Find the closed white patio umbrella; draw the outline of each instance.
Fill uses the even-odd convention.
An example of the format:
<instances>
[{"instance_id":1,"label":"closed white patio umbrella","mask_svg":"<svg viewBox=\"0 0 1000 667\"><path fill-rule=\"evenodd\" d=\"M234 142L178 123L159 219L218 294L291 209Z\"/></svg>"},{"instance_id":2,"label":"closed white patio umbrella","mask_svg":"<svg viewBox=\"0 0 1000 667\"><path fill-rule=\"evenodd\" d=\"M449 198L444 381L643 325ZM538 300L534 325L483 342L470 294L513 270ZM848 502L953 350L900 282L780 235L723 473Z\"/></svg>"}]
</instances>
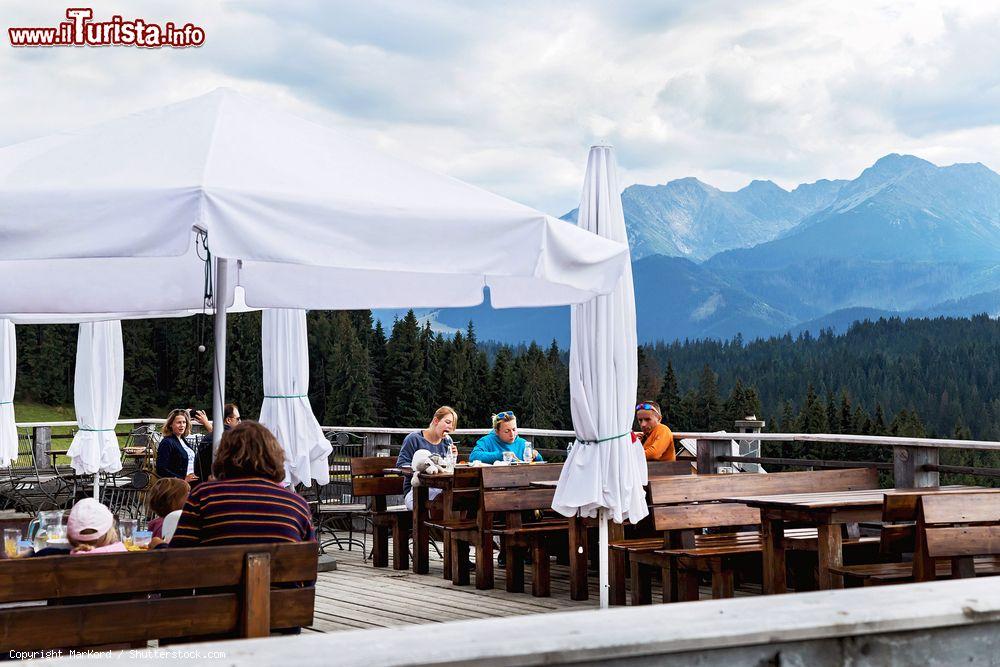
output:
<instances>
[{"instance_id":1,"label":"closed white patio umbrella","mask_svg":"<svg viewBox=\"0 0 1000 667\"><path fill-rule=\"evenodd\" d=\"M0 319L0 467L6 467L16 460L18 452L18 440L13 403L16 375L16 351L15 324L10 319Z\"/></svg>"},{"instance_id":2,"label":"closed white patio umbrella","mask_svg":"<svg viewBox=\"0 0 1000 667\"><path fill-rule=\"evenodd\" d=\"M74 390L74 404L79 428L67 453L76 474L95 474L95 498L99 498L97 477L100 472L116 472L121 469L121 454L115 430L120 412L124 379L124 360L121 321L82 322L79 327Z\"/></svg>"},{"instance_id":3,"label":"closed white patio umbrella","mask_svg":"<svg viewBox=\"0 0 1000 667\"><path fill-rule=\"evenodd\" d=\"M553 501L552 508L566 516L600 517L600 598L602 607L608 607L608 517L620 524L626 520L637 522L648 514L643 486L647 483L647 470L642 446L632 442L631 435L637 387L637 341L634 293L630 265L626 264L625 270L612 292L571 307L570 385L572 414L576 441L563 467ZM623 243L627 240L613 149L609 146L593 146L590 151L579 211L578 226L606 238Z\"/></svg>"},{"instance_id":4,"label":"closed white patio umbrella","mask_svg":"<svg viewBox=\"0 0 1000 667\"><path fill-rule=\"evenodd\" d=\"M329 482L328 457L332 449L312 411L308 396L309 378L308 344L305 311L292 309L267 309L262 312L262 353L264 398L260 413L260 422L271 430L285 451L287 480L293 485L300 483L308 486L313 478L321 485Z\"/></svg>"}]
</instances>

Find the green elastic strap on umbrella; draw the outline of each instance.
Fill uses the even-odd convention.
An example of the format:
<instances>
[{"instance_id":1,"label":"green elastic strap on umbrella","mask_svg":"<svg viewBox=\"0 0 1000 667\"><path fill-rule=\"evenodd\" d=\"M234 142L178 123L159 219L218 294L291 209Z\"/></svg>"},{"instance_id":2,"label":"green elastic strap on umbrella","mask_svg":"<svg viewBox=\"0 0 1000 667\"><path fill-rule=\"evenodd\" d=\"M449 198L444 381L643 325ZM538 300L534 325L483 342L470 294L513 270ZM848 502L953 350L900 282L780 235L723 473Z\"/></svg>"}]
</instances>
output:
<instances>
[{"instance_id":1,"label":"green elastic strap on umbrella","mask_svg":"<svg viewBox=\"0 0 1000 667\"><path fill-rule=\"evenodd\" d=\"M114 428L102 429L95 429L81 428L77 430L79 431L92 432L105 432L112 431L116 430Z\"/></svg>"},{"instance_id":2,"label":"green elastic strap on umbrella","mask_svg":"<svg viewBox=\"0 0 1000 667\"><path fill-rule=\"evenodd\" d=\"M631 430L626 432L618 435L595 440L589 441L578 440L579 443L584 445L591 444L598 444L602 442L613 440L626 436L631 434Z\"/></svg>"},{"instance_id":3,"label":"green elastic strap on umbrella","mask_svg":"<svg viewBox=\"0 0 1000 667\"><path fill-rule=\"evenodd\" d=\"M13 404L13 401L0 401L0 405L9 404Z\"/></svg>"},{"instance_id":4,"label":"green elastic strap on umbrella","mask_svg":"<svg viewBox=\"0 0 1000 667\"><path fill-rule=\"evenodd\" d=\"M284 399L303 398L307 398L307 395L264 395L264 398Z\"/></svg>"}]
</instances>

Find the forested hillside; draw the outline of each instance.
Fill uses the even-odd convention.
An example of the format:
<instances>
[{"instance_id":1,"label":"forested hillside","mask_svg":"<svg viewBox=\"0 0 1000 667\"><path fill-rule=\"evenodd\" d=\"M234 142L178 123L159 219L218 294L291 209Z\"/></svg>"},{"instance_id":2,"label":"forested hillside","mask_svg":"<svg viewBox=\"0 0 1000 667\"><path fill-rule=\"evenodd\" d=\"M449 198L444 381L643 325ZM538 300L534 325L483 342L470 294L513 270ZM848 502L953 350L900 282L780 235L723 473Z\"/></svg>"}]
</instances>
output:
<instances>
[{"instance_id":1,"label":"forested hillside","mask_svg":"<svg viewBox=\"0 0 1000 667\"><path fill-rule=\"evenodd\" d=\"M888 433L1000 440L1000 323L983 315L971 319L885 320L855 324L846 334L799 335L749 342L692 341L646 346L640 349L640 396L660 398L671 426L679 430L731 428L733 419L752 413L767 420L769 431ZM509 408L519 414L522 427L570 428L566 351L554 346L513 347L477 341L473 328L446 338L420 325L411 312L384 332L367 311L309 313L312 406L323 424L416 426L425 422L435 406L448 402L459 410L462 426L486 426L490 412ZM211 320L196 318L123 322L126 360L123 416L156 415L171 407L209 407L211 384ZM71 406L76 334L75 326L18 326L18 368L16 400ZM246 416L256 415L262 398L259 313L231 316L227 398L239 402ZM207 351L199 354L196 347L203 336Z\"/></svg>"}]
</instances>

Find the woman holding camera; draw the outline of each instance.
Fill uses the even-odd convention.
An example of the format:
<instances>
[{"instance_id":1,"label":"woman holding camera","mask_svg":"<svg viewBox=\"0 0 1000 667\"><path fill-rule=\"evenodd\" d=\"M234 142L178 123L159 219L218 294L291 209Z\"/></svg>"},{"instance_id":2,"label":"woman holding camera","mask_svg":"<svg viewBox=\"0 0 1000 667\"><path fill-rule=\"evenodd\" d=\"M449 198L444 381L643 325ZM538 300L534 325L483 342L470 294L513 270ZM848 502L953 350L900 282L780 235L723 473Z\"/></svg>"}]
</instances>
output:
<instances>
[{"instance_id":1,"label":"woman holding camera","mask_svg":"<svg viewBox=\"0 0 1000 667\"><path fill-rule=\"evenodd\" d=\"M170 477L182 479L191 484L198 482L199 478L194 472L196 457L194 450L190 448L184 438L191 434L191 424L187 411L183 409L175 409L170 412L161 432L164 436L157 448L156 473L158 477Z\"/></svg>"}]
</instances>

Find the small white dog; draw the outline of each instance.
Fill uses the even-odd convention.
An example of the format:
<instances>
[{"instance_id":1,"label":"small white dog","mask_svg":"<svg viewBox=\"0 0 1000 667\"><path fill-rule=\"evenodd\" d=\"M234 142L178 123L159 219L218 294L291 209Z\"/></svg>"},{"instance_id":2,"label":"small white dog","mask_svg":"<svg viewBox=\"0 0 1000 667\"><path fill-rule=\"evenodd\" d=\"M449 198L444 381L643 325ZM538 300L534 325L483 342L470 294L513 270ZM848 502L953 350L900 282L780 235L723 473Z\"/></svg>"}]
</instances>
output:
<instances>
[{"instance_id":1,"label":"small white dog","mask_svg":"<svg viewBox=\"0 0 1000 667\"><path fill-rule=\"evenodd\" d=\"M425 449L419 449L414 454L412 458L411 464L414 474L411 483L414 486L420 486L419 474L453 473L454 469L445 458L431 452Z\"/></svg>"}]
</instances>

